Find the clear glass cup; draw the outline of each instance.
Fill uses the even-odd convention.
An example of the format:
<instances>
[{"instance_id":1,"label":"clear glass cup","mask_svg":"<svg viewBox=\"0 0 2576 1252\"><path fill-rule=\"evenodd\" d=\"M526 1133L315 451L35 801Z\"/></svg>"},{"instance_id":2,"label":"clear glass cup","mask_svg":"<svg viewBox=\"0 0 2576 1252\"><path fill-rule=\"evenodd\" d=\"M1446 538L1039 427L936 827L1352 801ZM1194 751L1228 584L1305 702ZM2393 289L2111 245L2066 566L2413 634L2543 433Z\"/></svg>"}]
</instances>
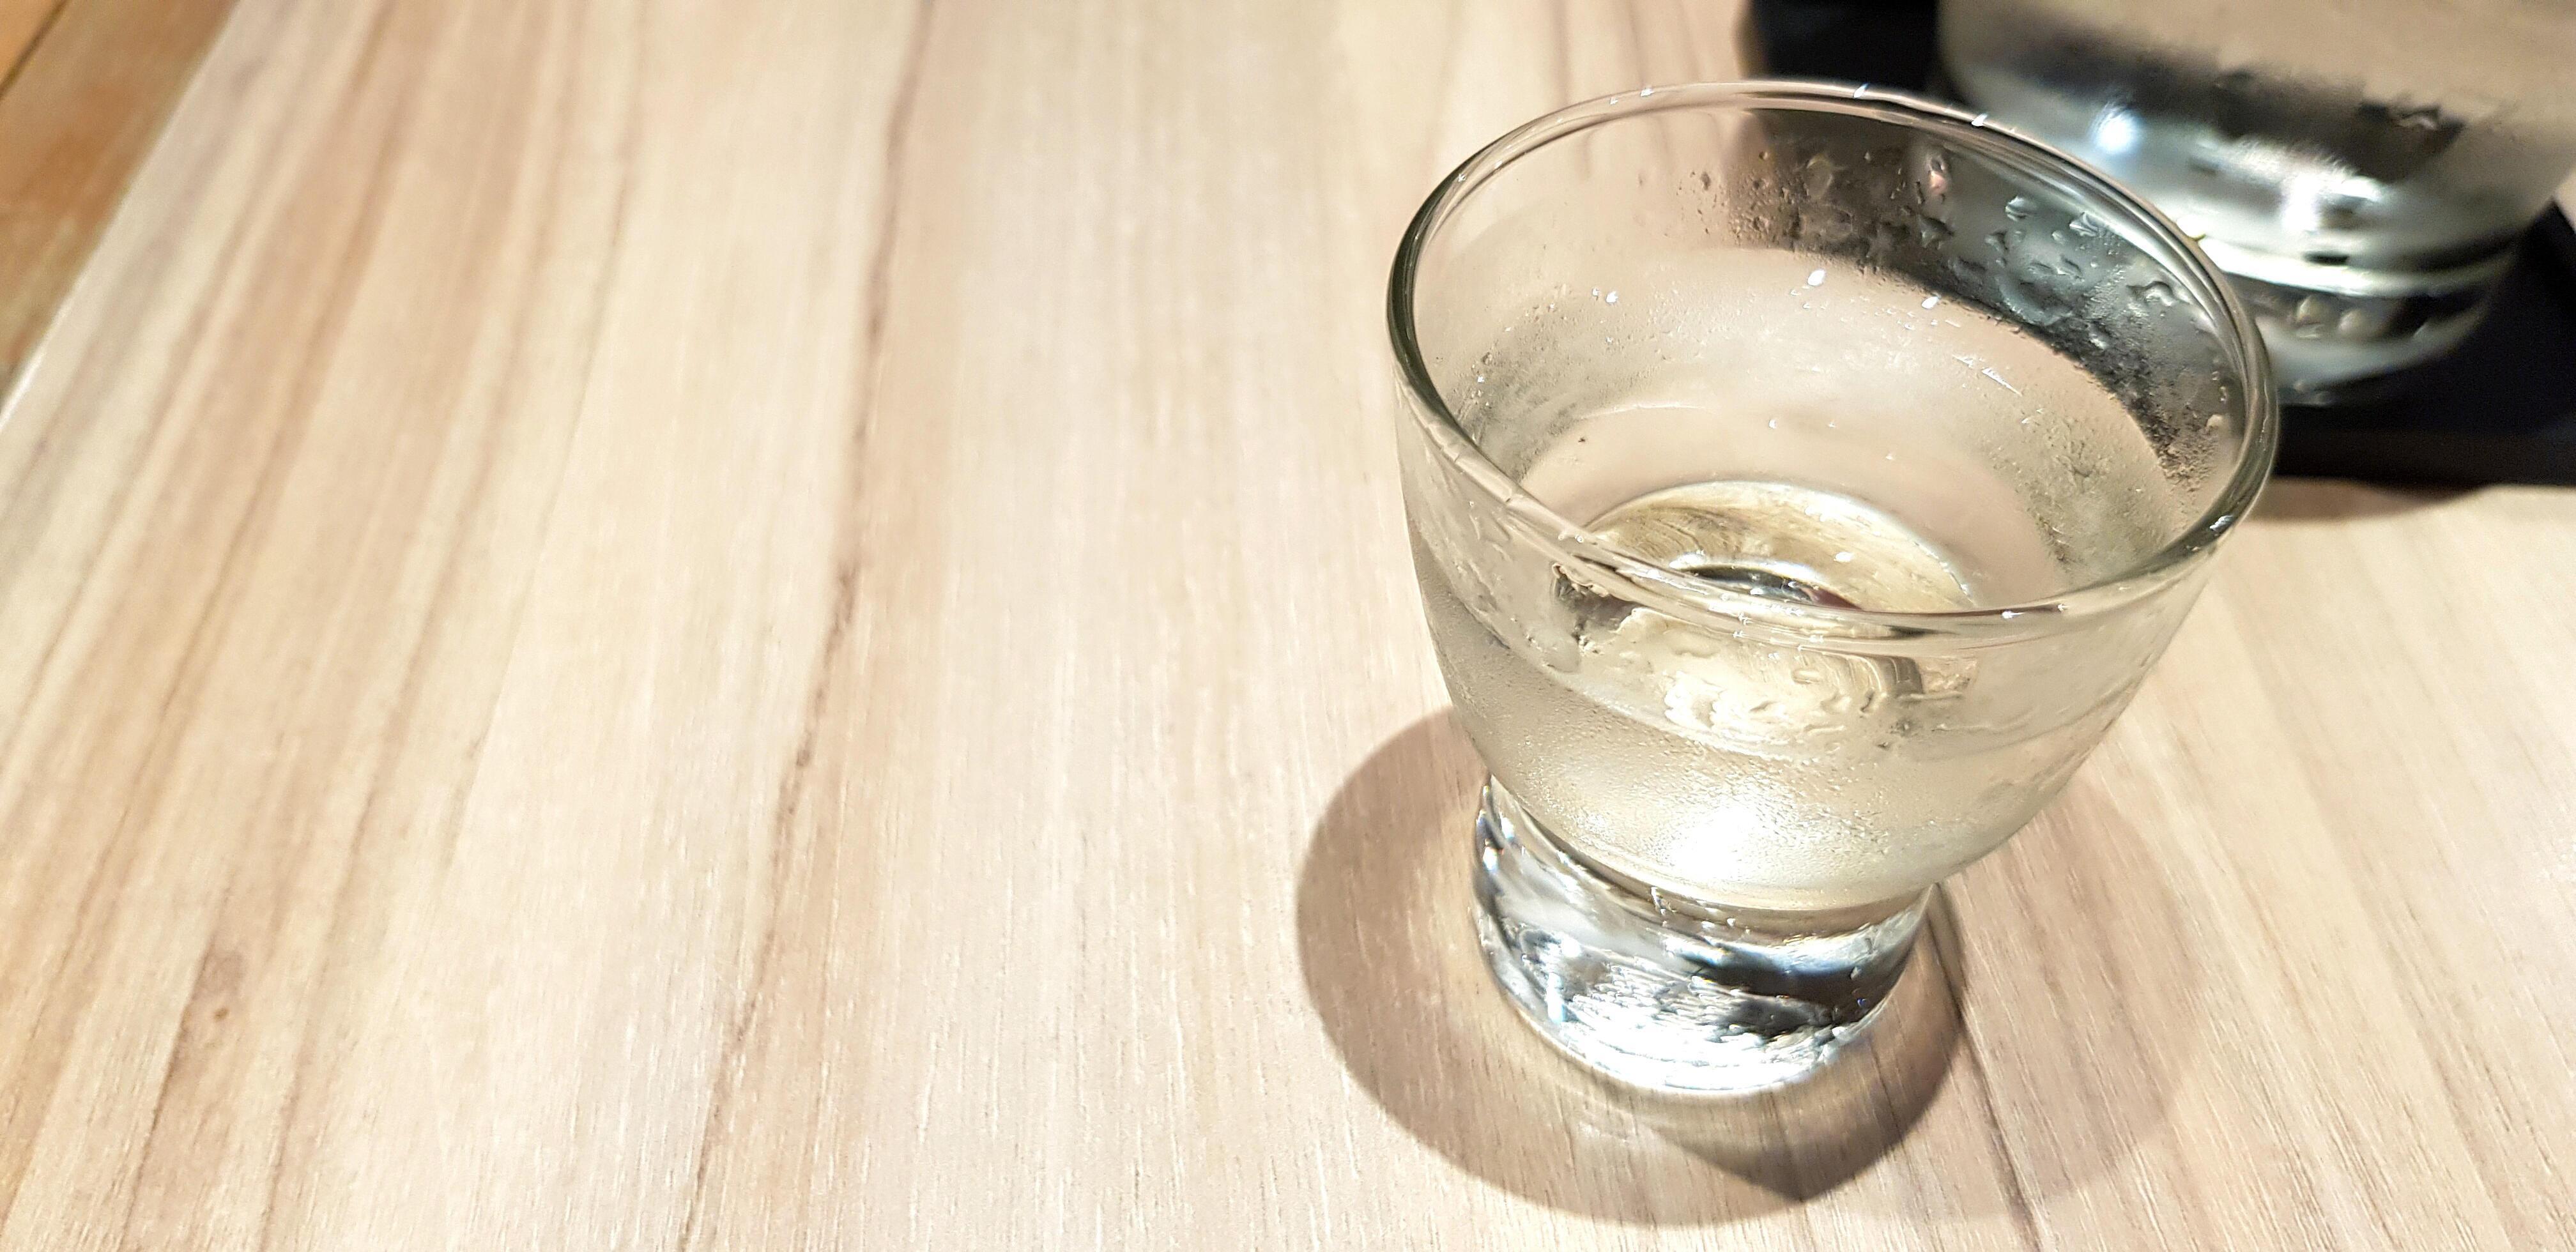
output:
<instances>
[{"instance_id":1,"label":"clear glass cup","mask_svg":"<svg viewBox=\"0 0 2576 1252\"><path fill-rule=\"evenodd\" d=\"M2567 89L2576 54L2576 5L2559 0L2163 0L1944 0L1939 30L1945 71L1962 94L1998 119L2063 147L2142 193L2193 233L2253 307L2289 397L2322 403L2367 393L2369 381L2435 357L2465 339L2524 231L2576 168L2576 93Z\"/></svg>"},{"instance_id":2,"label":"clear glass cup","mask_svg":"<svg viewBox=\"0 0 2576 1252\"><path fill-rule=\"evenodd\" d=\"M1403 486L1426 617L1458 718L1492 773L1475 833L1483 936L1493 973L1530 1022L1568 1053L1624 1081L1681 1092L1754 1090L1808 1073L1863 1025L1902 973L1931 885L1999 845L2052 798L2134 692L2193 601L2215 547L2252 503L2268 473L2278 418L2259 336L2212 266L2156 211L2066 157L1944 106L1866 87L1760 82L1656 89L1579 104L1516 129L1468 160L1436 189L1403 236L1390 286L1390 332L1410 410L1400 436Z\"/></svg>"}]
</instances>

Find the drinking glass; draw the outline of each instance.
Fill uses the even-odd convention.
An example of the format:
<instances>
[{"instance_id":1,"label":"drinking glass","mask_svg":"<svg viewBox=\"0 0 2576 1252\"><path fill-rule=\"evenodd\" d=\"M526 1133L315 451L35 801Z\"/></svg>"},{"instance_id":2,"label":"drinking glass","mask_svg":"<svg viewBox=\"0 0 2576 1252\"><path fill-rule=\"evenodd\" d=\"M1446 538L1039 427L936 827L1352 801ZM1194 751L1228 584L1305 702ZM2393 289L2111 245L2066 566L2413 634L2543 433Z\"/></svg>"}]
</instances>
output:
<instances>
[{"instance_id":1,"label":"drinking glass","mask_svg":"<svg viewBox=\"0 0 2576 1252\"><path fill-rule=\"evenodd\" d=\"M1501 137L1442 181L1405 232L1391 276L1390 329L1410 414L1400 433L1403 487L1426 618L1458 718L1491 772L1474 832L1481 938L1502 989L1545 1038L1615 1078L1664 1090L1718 1092L1762 1088L1808 1073L1864 1025L1903 971L1932 884L1996 847L2051 799L2129 699L2194 599L2213 551L2261 490L2275 443L2276 408L2259 336L2216 270L2157 212L2068 158L1948 107L1886 91L1822 84L1757 82L1652 89L1571 106Z\"/></svg>"},{"instance_id":2,"label":"drinking glass","mask_svg":"<svg viewBox=\"0 0 2576 1252\"><path fill-rule=\"evenodd\" d=\"M2161 0L1945 0L1940 35L1946 73L1964 95L1999 119L2060 145L2134 188L2177 219L2238 282L2268 340L2283 385L2292 399L2324 403L2368 392L2368 381L2437 356L2467 336L2522 234L2576 167L2576 93L2567 89L2576 49L2576 5L2528 0Z\"/></svg>"}]
</instances>

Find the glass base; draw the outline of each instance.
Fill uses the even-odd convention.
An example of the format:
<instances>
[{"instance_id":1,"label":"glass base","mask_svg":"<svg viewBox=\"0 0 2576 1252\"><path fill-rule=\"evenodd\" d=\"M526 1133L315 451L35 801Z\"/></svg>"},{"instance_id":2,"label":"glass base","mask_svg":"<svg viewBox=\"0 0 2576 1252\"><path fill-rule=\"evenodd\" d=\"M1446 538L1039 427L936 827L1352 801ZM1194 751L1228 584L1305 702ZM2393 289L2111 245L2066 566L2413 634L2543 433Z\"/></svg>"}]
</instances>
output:
<instances>
[{"instance_id":1,"label":"glass base","mask_svg":"<svg viewBox=\"0 0 2576 1252\"><path fill-rule=\"evenodd\" d=\"M1810 914L1731 909L1685 901L1626 880L1586 861L1545 830L1499 782L1489 779L1476 823L1478 923L1487 962L1507 997L1542 1036L1573 1058L1621 1082L1653 1090L1700 1094L1744 1093L1791 1083L1824 1065L1868 1025L1905 969L1930 891L1864 908Z\"/></svg>"},{"instance_id":2,"label":"glass base","mask_svg":"<svg viewBox=\"0 0 2576 1252\"><path fill-rule=\"evenodd\" d=\"M2255 319L2271 355L2284 403L2315 406L2363 403L2387 393L2398 375L2450 352L2467 339L2485 313L2490 291L2513 259L2510 250L2475 265L2437 275L2385 275L2347 290L2334 280L2372 278L2357 271L2300 265L2203 239L2203 247L2224 268Z\"/></svg>"}]
</instances>

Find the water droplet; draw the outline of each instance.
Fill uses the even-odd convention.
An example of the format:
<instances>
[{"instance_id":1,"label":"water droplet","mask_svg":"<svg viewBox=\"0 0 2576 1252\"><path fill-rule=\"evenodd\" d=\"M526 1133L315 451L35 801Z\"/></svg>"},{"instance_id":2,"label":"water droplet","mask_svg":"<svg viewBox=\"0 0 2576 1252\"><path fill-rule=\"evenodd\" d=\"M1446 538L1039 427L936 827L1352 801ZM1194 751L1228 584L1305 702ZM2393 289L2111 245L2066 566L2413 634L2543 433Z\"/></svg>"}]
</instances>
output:
<instances>
[{"instance_id":1,"label":"water droplet","mask_svg":"<svg viewBox=\"0 0 2576 1252\"><path fill-rule=\"evenodd\" d=\"M2217 429L2224 425L2225 415L2221 413L2213 413L2208 416L2205 426L2210 429Z\"/></svg>"},{"instance_id":2,"label":"water droplet","mask_svg":"<svg viewBox=\"0 0 2576 1252\"><path fill-rule=\"evenodd\" d=\"M2016 195L2008 200L2003 207L2004 214L2009 218L2015 220L2026 220L2036 211L2037 205L2027 197Z\"/></svg>"},{"instance_id":3,"label":"water droplet","mask_svg":"<svg viewBox=\"0 0 2576 1252\"><path fill-rule=\"evenodd\" d=\"M1941 302L1941 298L1936 294L1925 298L1921 303L1921 308L1928 310L1936 308Z\"/></svg>"},{"instance_id":4,"label":"water droplet","mask_svg":"<svg viewBox=\"0 0 2576 1252\"><path fill-rule=\"evenodd\" d=\"M2322 336L2333 319L2331 303L2318 295L2307 295L2298 300L2291 310L2290 325L2293 337L2311 339Z\"/></svg>"},{"instance_id":5,"label":"water droplet","mask_svg":"<svg viewBox=\"0 0 2576 1252\"><path fill-rule=\"evenodd\" d=\"M1806 285L1810 287L1820 286L1826 279L1827 273L1826 269L1818 268L1810 272L1806 279Z\"/></svg>"},{"instance_id":6,"label":"water droplet","mask_svg":"<svg viewBox=\"0 0 2576 1252\"><path fill-rule=\"evenodd\" d=\"M1848 563L1854 559L1854 554L1849 551L1838 551L1833 558L1837 563Z\"/></svg>"},{"instance_id":7,"label":"water droplet","mask_svg":"<svg viewBox=\"0 0 2576 1252\"><path fill-rule=\"evenodd\" d=\"M2134 285L2129 288L2131 294L2144 304L2155 307L2170 308L2181 302L2170 284L2162 280L2154 280L2142 285Z\"/></svg>"},{"instance_id":8,"label":"water droplet","mask_svg":"<svg viewBox=\"0 0 2576 1252\"><path fill-rule=\"evenodd\" d=\"M2080 213L2069 222L2069 229L2076 235L2087 238L2098 238L2106 232L2106 228L2099 220L2088 213Z\"/></svg>"},{"instance_id":9,"label":"water droplet","mask_svg":"<svg viewBox=\"0 0 2576 1252\"><path fill-rule=\"evenodd\" d=\"M2386 106L2392 120L2401 128L2426 132L2439 131L2445 127L2441 108L2437 105L2400 105Z\"/></svg>"},{"instance_id":10,"label":"water droplet","mask_svg":"<svg viewBox=\"0 0 2576 1252\"><path fill-rule=\"evenodd\" d=\"M1606 293L1604 298L1606 303L1615 304L1619 301L1619 294L1615 289Z\"/></svg>"}]
</instances>

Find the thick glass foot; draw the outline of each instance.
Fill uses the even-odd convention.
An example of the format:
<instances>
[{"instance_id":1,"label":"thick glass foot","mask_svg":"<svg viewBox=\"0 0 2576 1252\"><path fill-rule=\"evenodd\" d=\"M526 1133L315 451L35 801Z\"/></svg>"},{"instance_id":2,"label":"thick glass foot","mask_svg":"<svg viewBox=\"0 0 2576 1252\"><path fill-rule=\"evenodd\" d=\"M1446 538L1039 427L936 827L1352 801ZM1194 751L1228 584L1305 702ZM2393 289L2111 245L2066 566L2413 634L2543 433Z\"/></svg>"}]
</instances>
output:
<instances>
[{"instance_id":1,"label":"thick glass foot","mask_svg":"<svg viewBox=\"0 0 2576 1252\"><path fill-rule=\"evenodd\" d=\"M1895 985L1909 957L1929 892L1875 906L1818 914L1741 910L1675 898L1613 877L1580 859L1548 832L1497 782L1488 780L1476 825L1478 921L1489 965L1510 1000L1542 1035L1572 1057L1622 1082L1657 1090L1709 1094L1747 1092L1792 1082L1821 1066L1864 1028Z\"/></svg>"}]
</instances>

